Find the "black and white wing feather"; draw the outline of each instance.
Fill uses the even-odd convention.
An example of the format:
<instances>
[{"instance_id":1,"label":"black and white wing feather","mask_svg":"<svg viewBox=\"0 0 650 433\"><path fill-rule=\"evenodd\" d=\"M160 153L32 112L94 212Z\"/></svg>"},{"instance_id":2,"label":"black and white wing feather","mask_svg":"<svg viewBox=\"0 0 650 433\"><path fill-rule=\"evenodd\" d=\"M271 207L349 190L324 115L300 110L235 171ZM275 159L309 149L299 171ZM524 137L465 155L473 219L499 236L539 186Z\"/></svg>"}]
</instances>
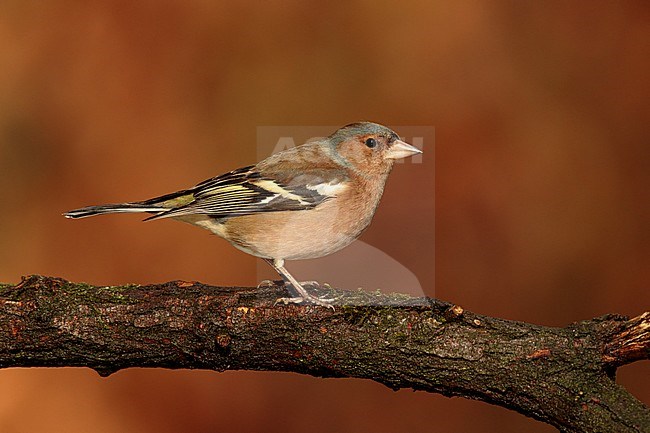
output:
<instances>
[{"instance_id":1,"label":"black and white wing feather","mask_svg":"<svg viewBox=\"0 0 650 433\"><path fill-rule=\"evenodd\" d=\"M305 210L314 208L325 201L336 196L346 187L346 174L341 170L324 170L263 174L256 170L255 166L248 166L207 180L187 190L142 202L148 205L160 204L169 208L149 218L147 220L192 215L209 215L216 218L224 218L268 212Z\"/></svg>"}]
</instances>

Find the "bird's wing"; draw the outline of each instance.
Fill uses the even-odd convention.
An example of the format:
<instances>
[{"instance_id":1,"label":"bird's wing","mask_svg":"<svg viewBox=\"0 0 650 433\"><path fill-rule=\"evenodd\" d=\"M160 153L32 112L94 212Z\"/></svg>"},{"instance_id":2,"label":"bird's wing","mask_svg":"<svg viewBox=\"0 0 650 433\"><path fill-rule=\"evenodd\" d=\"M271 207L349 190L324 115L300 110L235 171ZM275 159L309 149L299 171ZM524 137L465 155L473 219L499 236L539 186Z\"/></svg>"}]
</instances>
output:
<instances>
[{"instance_id":1,"label":"bird's wing","mask_svg":"<svg viewBox=\"0 0 650 433\"><path fill-rule=\"evenodd\" d=\"M265 212L287 211L311 209L340 193L346 186L347 178L343 170L302 170L298 172L277 170L260 172L255 166L250 166L207 180L186 191L179 205L149 218L152 219L203 214L220 218L255 214Z\"/></svg>"}]
</instances>

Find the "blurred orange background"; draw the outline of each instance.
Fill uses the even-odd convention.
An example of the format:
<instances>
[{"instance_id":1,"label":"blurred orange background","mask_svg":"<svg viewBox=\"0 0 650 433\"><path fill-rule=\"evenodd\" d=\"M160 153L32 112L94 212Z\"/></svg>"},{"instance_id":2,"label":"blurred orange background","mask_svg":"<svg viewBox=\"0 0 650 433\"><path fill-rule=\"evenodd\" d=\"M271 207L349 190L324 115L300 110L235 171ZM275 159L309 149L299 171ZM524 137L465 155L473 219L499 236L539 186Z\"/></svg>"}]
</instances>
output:
<instances>
[{"instance_id":1,"label":"blurred orange background","mask_svg":"<svg viewBox=\"0 0 650 433\"><path fill-rule=\"evenodd\" d=\"M257 261L202 230L170 221L142 224L134 215L69 222L60 213L83 205L143 199L187 187L206 178L256 161L258 127L266 125L342 125L362 119L393 125L435 126L435 141L428 136L421 165L410 162L395 167L375 219L361 240L383 251L411 270L427 295L454 302L479 313L557 327L608 313L636 315L650 307L650 171L649 124L650 9L646 2L383 2L356 1L338 5L295 1L251 3L192 1L39 2L4 0L0 6L0 274L1 282L18 282L21 275L37 273L100 284L146 283L182 279L224 285L256 284ZM404 390L395 392L369 381L312 378L289 373L127 370L104 379L88 369L0 369L0 432L41 432L336 432L340 431L551 432L555 429L506 409L472 401ZM650 402L650 367L647 362L621 368L617 379L646 404Z\"/></svg>"}]
</instances>

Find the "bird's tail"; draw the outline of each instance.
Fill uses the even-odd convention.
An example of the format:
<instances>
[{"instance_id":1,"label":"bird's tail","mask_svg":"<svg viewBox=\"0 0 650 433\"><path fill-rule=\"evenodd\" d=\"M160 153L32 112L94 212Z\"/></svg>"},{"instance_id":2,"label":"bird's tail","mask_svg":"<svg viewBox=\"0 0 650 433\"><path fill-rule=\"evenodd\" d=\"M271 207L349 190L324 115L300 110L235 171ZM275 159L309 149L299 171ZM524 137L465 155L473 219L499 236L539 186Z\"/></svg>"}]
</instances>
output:
<instances>
[{"instance_id":1,"label":"bird's tail","mask_svg":"<svg viewBox=\"0 0 650 433\"><path fill-rule=\"evenodd\" d=\"M63 214L67 218L77 219L98 215L114 213L140 213L144 212L155 213L162 212L170 209L159 205L149 204L142 202L135 202L131 203L110 204L94 206L89 206L69 211Z\"/></svg>"}]
</instances>

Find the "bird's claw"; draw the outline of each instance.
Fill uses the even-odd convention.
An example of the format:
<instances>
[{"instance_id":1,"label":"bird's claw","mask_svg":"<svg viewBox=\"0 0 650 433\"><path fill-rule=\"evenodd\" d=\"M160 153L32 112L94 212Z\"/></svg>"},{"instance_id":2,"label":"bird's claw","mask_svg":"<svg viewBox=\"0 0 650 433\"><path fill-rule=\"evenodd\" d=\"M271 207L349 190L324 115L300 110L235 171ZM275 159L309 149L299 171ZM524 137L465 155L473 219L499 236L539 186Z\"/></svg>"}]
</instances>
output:
<instances>
[{"instance_id":1,"label":"bird's claw","mask_svg":"<svg viewBox=\"0 0 650 433\"><path fill-rule=\"evenodd\" d=\"M273 287L275 284L275 282L271 280L266 279L266 280L261 281L257 286L258 290L259 289L263 287Z\"/></svg>"}]
</instances>

